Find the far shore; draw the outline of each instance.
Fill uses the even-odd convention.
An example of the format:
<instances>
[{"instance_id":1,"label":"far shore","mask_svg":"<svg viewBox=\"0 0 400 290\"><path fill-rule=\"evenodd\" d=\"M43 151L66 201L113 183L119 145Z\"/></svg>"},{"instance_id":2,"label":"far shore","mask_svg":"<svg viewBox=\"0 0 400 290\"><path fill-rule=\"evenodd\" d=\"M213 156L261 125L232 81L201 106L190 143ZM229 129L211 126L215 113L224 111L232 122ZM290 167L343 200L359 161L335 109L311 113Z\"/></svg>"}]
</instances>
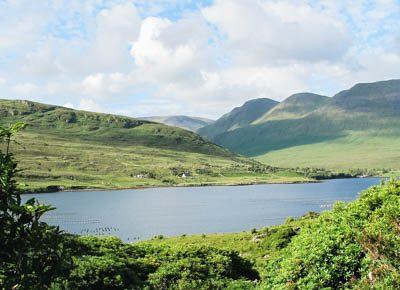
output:
<instances>
[{"instance_id":1,"label":"far shore","mask_svg":"<svg viewBox=\"0 0 400 290\"><path fill-rule=\"evenodd\" d=\"M279 181L265 181L243 182L234 183L228 182L224 183L224 182L197 183L184 183L175 185L167 184L164 186L160 185L154 186L143 186L121 187L80 187L69 188L67 187L54 185L54 189L53 187L52 190L40 189L41 188L30 191L26 189L23 194L34 194L64 192L70 192L93 191L106 191L129 190L136 190L154 188L154 189L161 188L193 187L225 186L249 186L254 185L277 184L299 184L318 183L323 182L329 180L338 179L361 178L383 178L383 176L355 176L353 177L347 177L331 178L321 179L297 180L281 182Z\"/></svg>"}]
</instances>

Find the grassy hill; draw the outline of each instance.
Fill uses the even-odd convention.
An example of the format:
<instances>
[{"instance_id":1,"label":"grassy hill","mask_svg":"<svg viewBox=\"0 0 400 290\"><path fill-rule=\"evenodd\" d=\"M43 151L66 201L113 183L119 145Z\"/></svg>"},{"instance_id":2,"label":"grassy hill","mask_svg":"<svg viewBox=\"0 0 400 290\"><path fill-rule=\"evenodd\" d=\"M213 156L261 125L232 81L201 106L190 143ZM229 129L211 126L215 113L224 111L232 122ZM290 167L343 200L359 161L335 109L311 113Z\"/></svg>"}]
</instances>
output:
<instances>
[{"instance_id":1,"label":"grassy hill","mask_svg":"<svg viewBox=\"0 0 400 290\"><path fill-rule=\"evenodd\" d=\"M177 116L160 116L144 117L139 119L146 120L166 124L166 125L173 126L188 130L195 132L199 129L205 126L212 124L215 121L205 118L195 117L181 115Z\"/></svg>"},{"instance_id":2,"label":"grassy hill","mask_svg":"<svg viewBox=\"0 0 400 290\"><path fill-rule=\"evenodd\" d=\"M302 166L324 167L331 169L366 168L387 168L400 169L400 79L373 83L359 84L328 99L319 96L314 108L310 107L304 99L298 101L306 103L302 106L285 106L286 100L266 113L252 124L232 131L226 131L216 136L207 136L213 141L235 152L254 157L263 162L277 166L285 166L289 167ZM301 108L310 108L308 113Z\"/></svg>"},{"instance_id":3,"label":"grassy hill","mask_svg":"<svg viewBox=\"0 0 400 290\"><path fill-rule=\"evenodd\" d=\"M19 179L25 190L51 190L85 188L127 188L153 186L198 185L201 184L242 184L262 182L291 182L309 180L298 174L274 169L247 158L238 156L204 139L195 133L178 128L127 117L81 111L27 101L0 100L0 123L5 125L19 121L29 123L28 128L16 138L23 146L13 145L13 150L18 159L22 171Z\"/></svg>"},{"instance_id":4,"label":"grassy hill","mask_svg":"<svg viewBox=\"0 0 400 290\"><path fill-rule=\"evenodd\" d=\"M220 134L224 132L228 132L236 129L244 127L250 124L272 108L278 104L278 102L267 98L262 98L258 99L250 100L240 107L235 108L230 112L224 115L213 123L198 130L198 133L204 136L206 136L212 139Z\"/></svg>"}]
</instances>

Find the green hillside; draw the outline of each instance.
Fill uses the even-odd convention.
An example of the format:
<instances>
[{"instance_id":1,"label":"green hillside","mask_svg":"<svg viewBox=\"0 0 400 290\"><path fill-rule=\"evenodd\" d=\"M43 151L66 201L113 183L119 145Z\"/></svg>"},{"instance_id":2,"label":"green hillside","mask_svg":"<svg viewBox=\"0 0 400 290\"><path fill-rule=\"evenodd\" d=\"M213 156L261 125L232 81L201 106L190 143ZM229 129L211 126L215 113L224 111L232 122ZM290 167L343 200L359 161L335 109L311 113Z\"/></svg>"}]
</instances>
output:
<instances>
[{"instance_id":1,"label":"green hillside","mask_svg":"<svg viewBox=\"0 0 400 290\"><path fill-rule=\"evenodd\" d=\"M205 118L195 117L180 115L178 116L156 116L139 118L142 119L165 124L171 126L173 126L188 130L195 132L199 129L203 127L213 123L215 121Z\"/></svg>"},{"instance_id":2,"label":"green hillside","mask_svg":"<svg viewBox=\"0 0 400 290\"><path fill-rule=\"evenodd\" d=\"M224 115L213 123L198 130L198 133L202 135L212 139L222 133L230 131L247 126L260 117L266 112L278 104L278 102L270 99L264 98L259 99L251 100L247 102L240 107L235 108L230 112Z\"/></svg>"},{"instance_id":3,"label":"green hillside","mask_svg":"<svg viewBox=\"0 0 400 290\"><path fill-rule=\"evenodd\" d=\"M26 122L30 126L16 139L24 145L13 147L22 169L19 179L24 189L47 190L86 188L129 188L136 187L209 184L245 184L263 182L303 181L308 180L298 174L274 169L244 157L240 157L216 145L189 131L156 123L120 116L79 111L66 108L25 101L0 100L0 123L5 125L20 121Z\"/></svg>"},{"instance_id":4,"label":"green hillside","mask_svg":"<svg viewBox=\"0 0 400 290\"><path fill-rule=\"evenodd\" d=\"M277 106L251 125L231 131L227 131L215 136L207 136L213 141L235 152L255 157L259 160L268 164L291 167L296 166L304 166L323 167L331 169L366 168L387 168L400 169L399 157L400 153L400 95L400 80L393 80L373 83L359 84L348 90L342 92L327 100L319 102L315 109L305 115L302 109L297 117L293 114L292 105L287 112L284 105L282 109ZM278 110L279 115L273 111Z\"/></svg>"}]
</instances>

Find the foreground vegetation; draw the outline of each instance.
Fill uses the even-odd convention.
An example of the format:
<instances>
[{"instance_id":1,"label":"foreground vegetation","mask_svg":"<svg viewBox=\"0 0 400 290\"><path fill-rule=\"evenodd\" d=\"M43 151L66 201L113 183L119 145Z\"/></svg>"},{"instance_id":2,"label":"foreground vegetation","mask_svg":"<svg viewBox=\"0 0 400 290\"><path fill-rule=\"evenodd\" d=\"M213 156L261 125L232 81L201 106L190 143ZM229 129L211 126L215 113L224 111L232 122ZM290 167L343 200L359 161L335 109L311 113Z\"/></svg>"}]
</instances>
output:
<instances>
[{"instance_id":1,"label":"foreground vegetation","mask_svg":"<svg viewBox=\"0 0 400 290\"><path fill-rule=\"evenodd\" d=\"M283 225L240 233L196 236L185 236L168 239L157 239L142 243L170 246L178 248L194 245L212 245L221 249L233 249L238 250L241 256L252 261L262 280L254 287L258 289L351 289L398 289L400 285L400 182L392 180L386 184L379 186L375 186L363 192L357 200L347 204L338 202L331 211L324 212L320 215L314 213L310 213L297 220L290 218Z\"/></svg>"},{"instance_id":2,"label":"foreground vegetation","mask_svg":"<svg viewBox=\"0 0 400 290\"><path fill-rule=\"evenodd\" d=\"M270 167L248 158L236 155L212 143L206 141L195 133L169 126L126 117L80 111L26 101L12 101L0 100L0 124L7 125L20 120L29 125L18 137L19 141L23 146L16 145L12 149L22 169L18 179L24 191L53 191L65 189L100 188L129 188L159 186L178 186L205 185L306 182L312 180L297 172Z\"/></svg>"},{"instance_id":3,"label":"foreground vegetation","mask_svg":"<svg viewBox=\"0 0 400 290\"><path fill-rule=\"evenodd\" d=\"M0 154L0 289L7 289L300 289L400 289L400 181L392 180L364 191L356 201L349 203L337 203L332 210L320 214L310 213L298 219L289 218L283 225L234 234L187 236L165 239L160 236L153 240L134 244L126 244L115 238L80 237L62 233L58 228L50 226L40 221L41 216L51 210L50 206L36 204L34 199L21 203L20 192L16 185L17 162L9 149L11 137L25 125L17 124L9 128L0 128L0 139L3 145Z\"/></svg>"}]
</instances>

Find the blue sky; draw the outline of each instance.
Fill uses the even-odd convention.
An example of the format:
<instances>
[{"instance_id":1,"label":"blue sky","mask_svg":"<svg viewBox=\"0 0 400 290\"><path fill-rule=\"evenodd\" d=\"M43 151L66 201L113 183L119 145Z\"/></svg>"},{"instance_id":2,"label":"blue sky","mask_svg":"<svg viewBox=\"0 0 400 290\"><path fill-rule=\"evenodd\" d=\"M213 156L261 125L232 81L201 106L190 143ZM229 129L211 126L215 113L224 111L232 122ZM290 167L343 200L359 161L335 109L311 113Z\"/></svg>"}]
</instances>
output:
<instances>
[{"instance_id":1,"label":"blue sky","mask_svg":"<svg viewBox=\"0 0 400 290\"><path fill-rule=\"evenodd\" d=\"M0 98L27 99L81 109L137 116L184 114L215 118L249 99L263 97L281 100L296 92L309 91L330 96L359 82L369 82L400 77L400 0L356 0L352 1L310 0L237 0L195 1L175 0L171 1L119 0L36 0L0 0Z\"/></svg>"}]
</instances>

